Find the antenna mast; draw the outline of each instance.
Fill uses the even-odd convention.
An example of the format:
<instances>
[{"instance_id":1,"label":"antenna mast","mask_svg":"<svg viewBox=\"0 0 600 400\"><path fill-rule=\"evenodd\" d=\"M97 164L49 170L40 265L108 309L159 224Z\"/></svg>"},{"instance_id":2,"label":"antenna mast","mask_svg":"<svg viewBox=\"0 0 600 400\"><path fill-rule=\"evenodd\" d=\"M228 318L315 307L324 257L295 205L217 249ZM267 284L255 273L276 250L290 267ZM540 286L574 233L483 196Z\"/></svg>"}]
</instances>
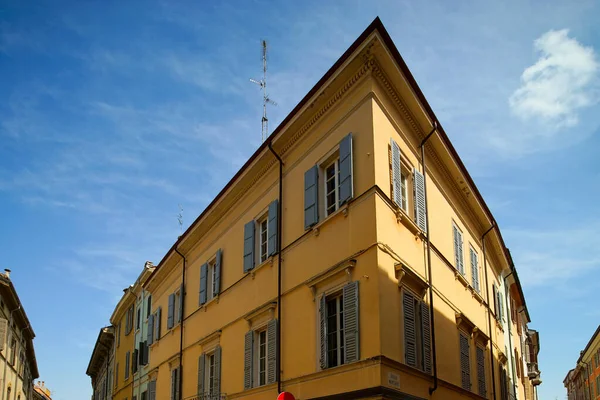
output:
<instances>
[{"instance_id":1,"label":"antenna mast","mask_svg":"<svg viewBox=\"0 0 600 400\"><path fill-rule=\"evenodd\" d=\"M252 79L249 81L258 85L262 88L263 94L263 105L262 128L261 139L263 143L269 135L268 130L267 105L268 104L276 105L276 103L269 98L266 88L267 59L267 44L266 40L261 40L262 51L263 71L263 78L259 81Z\"/></svg>"}]
</instances>

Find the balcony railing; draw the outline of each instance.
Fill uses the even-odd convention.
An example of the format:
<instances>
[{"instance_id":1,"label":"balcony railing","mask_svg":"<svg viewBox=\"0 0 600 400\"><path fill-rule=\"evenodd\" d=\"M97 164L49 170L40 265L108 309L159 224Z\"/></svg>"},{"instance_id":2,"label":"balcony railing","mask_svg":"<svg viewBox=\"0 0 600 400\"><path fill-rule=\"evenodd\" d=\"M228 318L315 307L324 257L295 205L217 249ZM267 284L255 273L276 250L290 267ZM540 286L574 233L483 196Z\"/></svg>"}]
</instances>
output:
<instances>
[{"instance_id":1,"label":"balcony railing","mask_svg":"<svg viewBox=\"0 0 600 400\"><path fill-rule=\"evenodd\" d=\"M226 396L227 397L225 393L213 393L207 392L205 393L186 398L183 400L226 400Z\"/></svg>"},{"instance_id":2,"label":"balcony railing","mask_svg":"<svg viewBox=\"0 0 600 400\"><path fill-rule=\"evenodd\" d=\"M534 379L538 377L540 373L538 369L538 365L537 363L529 362L531 363L527 363L528 375L529 379Z\"/></svg>"}]
</instances>

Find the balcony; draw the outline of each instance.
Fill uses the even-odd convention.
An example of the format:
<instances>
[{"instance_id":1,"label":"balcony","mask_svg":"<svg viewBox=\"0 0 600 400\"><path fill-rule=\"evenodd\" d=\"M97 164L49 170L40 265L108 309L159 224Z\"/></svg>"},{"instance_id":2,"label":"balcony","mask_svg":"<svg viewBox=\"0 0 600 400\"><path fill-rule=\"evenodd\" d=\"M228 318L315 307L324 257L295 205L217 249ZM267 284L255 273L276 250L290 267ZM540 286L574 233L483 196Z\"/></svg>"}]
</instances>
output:
<instances>
[{"instance_id":1,"label":"balcony","mask_svg":"<svg viewBox=\"0 0 600 400\"><path fill-rule=\"evenodd\" d=\"M540 372L538 369L538 364L534 362L529 362L528 364L527 362L528 376L530 380L533 380L539 378Z\"/></svg>"},{"instance_id":2,"label":"balcony","mask_svg":"<svg viewBox=\"0 0 600 400\"><path fill-rule=\"evenodd\" d=\"M198 395L190 397L185 398L184 400L226 400L226 396L227 397L225 393L215 393L205 392L205 393Z\"/></svg>"}]
</instances>

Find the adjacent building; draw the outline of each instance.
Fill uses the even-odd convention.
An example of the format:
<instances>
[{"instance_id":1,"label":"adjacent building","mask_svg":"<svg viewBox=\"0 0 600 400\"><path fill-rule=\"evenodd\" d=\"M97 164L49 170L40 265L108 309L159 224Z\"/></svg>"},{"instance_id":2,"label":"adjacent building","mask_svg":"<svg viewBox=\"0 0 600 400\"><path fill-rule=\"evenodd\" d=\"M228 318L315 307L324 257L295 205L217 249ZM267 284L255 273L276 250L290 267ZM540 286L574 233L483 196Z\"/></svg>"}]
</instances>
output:
<instances>
[{"instance_id":1,"label":"adjacent building","mask_svg":"<svg viewBox=\"0 0 600 400\"><path fill-rule=\"evenodd\" d=\"M136 296L136 301L135 305L136 311L136 327L134 345L132 366L133 382L133 390L131 399L136 400L148 400L148 385L149 381L148 376L149 351L148 347L149 325L149 321L152 308L152 297L148 291L143 288L143 285L154 270L154 266L150 262L146 262L142 272L133 286L133 292Z\"/></svg>"},{"instance_id":2,"label":"adjacent building","mask_svg":"<svg viewBox=\"0 0 600 400\"><path fill-rule=\"evenodd\" d=\"M33 380L39 377L33 342L35 335L32 327L18 296L15 288L10 278L10 270L0 273L0 383L0 400L28 400L33 399Z\"/></svg>"},{"instance_id":3,"label":"adjacent building","mask_svg":"<svg viewBox=\"0 0 600 400\"><path fill-rule=\"evenodd\" d=\"M33 397L34 400L52 400L51 397L51 391L45 386L45 382L43 381L34 384L34 388Z\"/></svg>"},{"instance_id":4,"label":"adjacent building","mask_svg":"<svg viewBox=\"0 0 600 400\"><path fill-rule=\"evenodd\" d=\"M566 389L569 400L592 400L600 397L600 325L590 339L585 348L581 351L575 367L568 372L563 382Z\"/></svg>"},{"instance_id":5,"label":"adjacent building","mask_svg":"<svg viewBox=\"0 0 600 400\"><path fill-rule=\"evenodd\" d=\"M113 364L115 352L113 345L115 340L115 331L111 325L101 328L97 339L87 368L86 373L91 379L92 388L93 392L92 396L92 400L108 400L112 399L113 391L113 378L114 364Z\"/></svg>"}]
</instances>

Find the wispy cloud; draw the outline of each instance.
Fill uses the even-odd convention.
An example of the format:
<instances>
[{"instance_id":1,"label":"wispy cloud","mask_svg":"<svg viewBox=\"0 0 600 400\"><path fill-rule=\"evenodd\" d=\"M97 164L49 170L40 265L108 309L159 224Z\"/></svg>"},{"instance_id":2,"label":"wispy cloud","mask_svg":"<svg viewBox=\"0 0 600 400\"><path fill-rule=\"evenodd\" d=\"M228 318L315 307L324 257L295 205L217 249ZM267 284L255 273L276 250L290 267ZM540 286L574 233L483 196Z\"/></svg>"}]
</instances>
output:
<instances>
[{"instance_id":1,"label":"wispy cloud","mask_svg":"<svg viewBox=\"0 0 600 400\"><path fill-rule=\"evenodd\" d=\"M593 48L584 46L575 39L569 36L569 29L550 30L534 41L534 47L540 56L536 63L525 69L521 76L522 86L511 95L509 102L512 111L522 119L538 119L552 128L572 127L578 123L578 111L583 108L591 106L599 100L594 86L600 66Z\"/></svg>"}]
</instances>

